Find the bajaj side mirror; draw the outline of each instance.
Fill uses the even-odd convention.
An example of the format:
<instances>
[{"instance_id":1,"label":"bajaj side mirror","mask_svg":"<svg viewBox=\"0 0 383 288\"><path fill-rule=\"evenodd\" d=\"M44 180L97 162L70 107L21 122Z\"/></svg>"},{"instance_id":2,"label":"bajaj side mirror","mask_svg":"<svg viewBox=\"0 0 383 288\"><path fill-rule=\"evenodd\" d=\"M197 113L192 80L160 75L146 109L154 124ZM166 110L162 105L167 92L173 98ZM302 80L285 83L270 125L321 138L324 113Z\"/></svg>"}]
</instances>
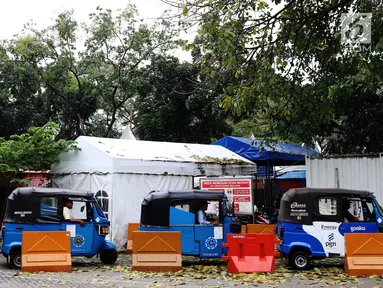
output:
<instances>
[{"instance_id":1,"label":"bajaj side mirror","mask_svg":"<svg viewBox=\"0 0 383 288\"><path fill-rule=\"evenodd\" d=\"M238 234L241 233L241 225L237 224L230 224L230 233L234 234Z\"/></svg>"}]
</instances>

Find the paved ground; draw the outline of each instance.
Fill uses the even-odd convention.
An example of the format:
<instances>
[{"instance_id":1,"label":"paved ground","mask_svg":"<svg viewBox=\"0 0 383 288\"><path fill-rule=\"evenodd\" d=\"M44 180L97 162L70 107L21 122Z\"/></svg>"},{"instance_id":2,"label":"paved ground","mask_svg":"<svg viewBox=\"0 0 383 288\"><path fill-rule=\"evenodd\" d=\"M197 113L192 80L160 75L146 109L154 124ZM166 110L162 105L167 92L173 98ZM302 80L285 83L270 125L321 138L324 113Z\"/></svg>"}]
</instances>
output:
<instances>
[{"instance_id":1,"label":"paved ground","mask_svg":"<svg viewBox=\"0 0 383 288\"><path fill-rule=\"evenodd\" d=\"M73 273L44 273L32 274L8 269L4 257L0 256L0 288L13 287L69 287L73 288L92 287L173 287L178 286L191 288L204 287L276 287L292 287L296 288L305 287L372 287L376 288L383 287L383 277L359 278L348 277L343 270L343 262L331 260L316 263L312 270L299 273L287 269L283 261L278 261L277 272L272 274L230 275L226 274L226 267L222 261L204 261L185 259L182 272L174 273L138 273L130 270L131 257L121 254L117 263L109 267L101 265L97 258L88 259L84 258L73 258Z\"/></svg>"}]
</instances>

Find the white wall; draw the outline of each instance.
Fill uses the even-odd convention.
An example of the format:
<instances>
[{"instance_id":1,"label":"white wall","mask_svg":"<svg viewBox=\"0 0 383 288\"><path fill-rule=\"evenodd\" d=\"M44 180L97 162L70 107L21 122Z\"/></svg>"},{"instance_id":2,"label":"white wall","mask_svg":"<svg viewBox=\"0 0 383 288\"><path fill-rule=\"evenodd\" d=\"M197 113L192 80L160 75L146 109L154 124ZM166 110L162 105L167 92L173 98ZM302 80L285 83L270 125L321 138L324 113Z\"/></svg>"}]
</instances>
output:
<instances>
[{"instance_id":1,"label":"white wall","mask_svg":"<svg viewBox=\"0 0 383 288\"><path fill-rule=\"evenodd\" d=\"M374 193L380 203L383 203L383 160L382 154L378 157L370 157L366 156L338 158L335 157L324 159L306 157L306 177L307 187L316 188L340 188L360 190L366 190Z\"/></svg>"}]
</instances>

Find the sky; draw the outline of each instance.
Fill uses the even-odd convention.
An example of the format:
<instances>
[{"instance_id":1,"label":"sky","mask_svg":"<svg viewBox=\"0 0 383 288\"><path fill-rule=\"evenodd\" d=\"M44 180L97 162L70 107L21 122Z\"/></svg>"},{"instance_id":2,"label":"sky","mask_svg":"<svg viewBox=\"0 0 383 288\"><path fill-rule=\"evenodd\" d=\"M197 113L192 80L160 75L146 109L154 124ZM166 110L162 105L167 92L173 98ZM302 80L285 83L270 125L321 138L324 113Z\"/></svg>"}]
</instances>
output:
<instances>
[{"instance_id":1,"label":"sky","mask_svg":"<svg viewBox=\"0 0 383 288\"><path fill-rule=\"evenodd\" d=\"M55 17L61 12L72 9L74 10L74 14L78 22L84 22L88 20L88 15L95 11L96 7L99 6L106 9L109 8L113 10L124 8L128 5L129 0L40 0L11 0L5 1L3 0L1 4L0 17L0 40L8 39L22 31L24 24L30 21L36 23L36 28L44 28L52 24ZM130 0L131 3L136 5L140 14L140 18L144 18L146 23L153 23L155 18L160 17L169 6L158 0ZM182 60L191 60L189 53L180 50L175 52L174 56L178 56ZM189 34L188 39L193 38Z\"/></svg>"}]
</instances>

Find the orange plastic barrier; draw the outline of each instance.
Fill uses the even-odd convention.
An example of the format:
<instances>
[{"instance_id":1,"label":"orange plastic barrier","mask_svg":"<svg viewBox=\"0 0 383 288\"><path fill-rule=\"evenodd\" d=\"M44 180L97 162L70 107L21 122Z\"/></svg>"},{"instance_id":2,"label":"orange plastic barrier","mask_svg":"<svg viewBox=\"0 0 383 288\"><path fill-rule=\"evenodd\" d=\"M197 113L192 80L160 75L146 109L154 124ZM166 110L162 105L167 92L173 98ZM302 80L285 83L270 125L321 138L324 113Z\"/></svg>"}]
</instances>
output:
<instances>
[{"instance_id":1,"label":"orange plastic barrier","mask_svg":"<svg viewBox=\"0 0 383 288\"><path fill-rule=\"evenodd\" d=\"M275 236L276 225L274 224L247 224L247 233L252 234L274 234Z\"/></svg>"},{"instance_id":2,"label":"orange plastic barrier","mask_svg":"<svg viewBox=\"0 0 383 288\"><path fill-rule=\"evenodd\" d=\"M71 251L70 232L22 232L22 272L38 272L42 271L47 272L72 272Z\"/></svg>"},{"instance_id":3,"label":"orange plastic barrier","mask_svg":"<svg viewBox=\"0 0 383 288\"><path fill-rule=\"evenodd\" d=\"M181 240L181 232L159 232L133 231L133 244L134 242L132 258L132 270L149 272L154 271L162 272L177 271L183 270L182 269Z\"/></svg>"},{"instance_id":4,"label":"orange plastic barrier","mask_svg":"<svg viewBox=\"0 0 383 288\"><path fill-rule=\"evenodd\" d=\"M139 229L140 224L138 223L128 223L128 233L127 250L127 254L132 254L133 250L133 233L134 231L138 231Z\"/></svg>"},{"instance_id":5,"label":"orange plastic barrier","mask_svg":"<svg viewBox=\"0 0 383 288\"><path fill-rule=\"evenodd\" d=\"M275 272L275 257L280 255L275 250L275 244L278 242L273 234L248 234L244 235L234 234L229 234L227 237L227 243L223 243L223 247L228 249L227 255L221 258L228 261L228 273L236 274L241 273L268 272Z\"/></svg>"},{"instance_id":6,"label":"orange plastic barrier","mask_svg":"<svg viewBox=\"0 0 383 288\"><path fill-rule=\"evenodd\" d=\"M344 268L346 272L350 275L354 276L375 275L383 275L383 234L375 233L345 233L345 254Z\"/></svg>"},{"instance_id":7,"label":"orange plastic barrier","mask_svg":"<svg viewBox=\"0 0 383 288\"><path fill-rule=\"evenodd\" d=\"M241 225L241 234L246 234L247 232L247 226L245 225Z\"/></svg>"}]
</instances>

